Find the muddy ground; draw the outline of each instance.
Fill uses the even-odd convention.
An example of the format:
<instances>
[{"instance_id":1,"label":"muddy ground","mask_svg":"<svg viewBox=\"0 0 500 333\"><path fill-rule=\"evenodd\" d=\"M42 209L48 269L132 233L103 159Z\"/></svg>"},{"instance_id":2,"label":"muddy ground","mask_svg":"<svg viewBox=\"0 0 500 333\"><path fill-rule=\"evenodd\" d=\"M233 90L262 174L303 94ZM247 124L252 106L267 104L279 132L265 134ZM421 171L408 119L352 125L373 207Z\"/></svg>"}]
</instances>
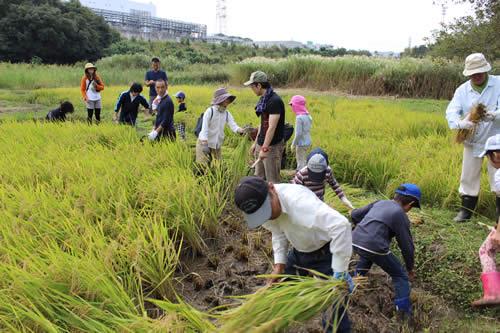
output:
<instances>
[{"instance_id":1,"label":"muddy ground","mask_svg":"<svg viewBox=\"0 0 500 333\"><path fill-rule=\"evenodd\" d=\"M214 307L235 302L229 297L252 293L265 284L264 280L256 277L256 275L270 273L272 261L272 249L270 235L265 230L247 231L241 218L233 212L227 212L221 222L222 226L219 237L215 240L206 240L209 247L208 253L196 256L187 253L182 260L183 264L178 273L179 282L177 290L187 302L202 310L208 310ZM410 325L401 321L394 312L393 295L390 278L380 269L373 269L365 285L353 296L348 310L353 326L353 332L420 332L425 331L436 332L441 331L440 326L441 322L457 316L454 311L450 309L439 299L414 286L412 294L414 305L414 320ZM288 333L322 332L320 317L309 322L288 329Z\"/></svg>"}]
</instances>

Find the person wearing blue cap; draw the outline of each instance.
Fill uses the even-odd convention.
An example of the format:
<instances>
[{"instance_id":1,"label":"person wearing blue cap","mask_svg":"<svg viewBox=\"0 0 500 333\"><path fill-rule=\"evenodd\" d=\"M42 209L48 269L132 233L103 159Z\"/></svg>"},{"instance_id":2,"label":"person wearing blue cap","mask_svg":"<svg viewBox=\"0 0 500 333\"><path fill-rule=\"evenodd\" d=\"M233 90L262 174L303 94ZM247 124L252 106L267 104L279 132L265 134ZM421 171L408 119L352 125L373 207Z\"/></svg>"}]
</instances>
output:
<instances>
[{"instance_id":1,"label":"person wearing blue cap","mask_svg":"<svg viewBox=\"0 0 500 333\"><path fill-rule=\"evenodd\" d=\"M359 260L356 267L356 275L366 275L374 263L391 276L395 292L395 302L396 309L403 318L411 317L410 282L415 278L414 267L414 245L407 214L413 207L420 208L421 192L418 186L414 184L403 184L396 189L393 200L383 200L374 202L364 207L351 211L352 222L356 225L352 235L353 251L359 255ZM390 250L391 241L395 236L405 262L406 271L397 258Z\"/></svg>"},{"instance_id":2,"label":"person wearing blue cap","mask_svg":"<svg viewBox=\"0 0 500 333\"><path fill-rule=\"evenodd\" d=\"M182 140L186 140L185 130L186 126L185 120L185 116L187 109L185 100L186 98L185 92L180 91L175 94L175 97L178 104L178 108L174 115L174 121L176 125L177 129L178 132Z\"/></svg>"}]
</instances>

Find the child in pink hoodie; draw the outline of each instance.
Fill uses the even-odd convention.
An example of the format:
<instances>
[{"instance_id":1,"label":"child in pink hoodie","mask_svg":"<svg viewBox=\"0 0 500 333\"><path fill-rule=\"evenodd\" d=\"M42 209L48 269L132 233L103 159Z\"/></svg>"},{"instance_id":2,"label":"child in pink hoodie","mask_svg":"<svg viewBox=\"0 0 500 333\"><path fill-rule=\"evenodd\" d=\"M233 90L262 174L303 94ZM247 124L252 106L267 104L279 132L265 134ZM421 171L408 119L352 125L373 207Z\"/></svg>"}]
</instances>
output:
<instances>
[{"instance_id":1,"label":"child in pink hoodie","mask_svg":"<svg viewBox=\"0 0 500 333\"><path fill-rule=\"evenodd\" d=\"M312 119L306 107L306 100L304 96L296 95L291 98L289 104L293 112L295 113L296 117L295 131L295 136L292 142L291 147L292 151L295 150L297 163L297 171L305 167L307 163L307 151L311 145L311 139L310 132L312 124Z\"/></svg>"}]
</instances>

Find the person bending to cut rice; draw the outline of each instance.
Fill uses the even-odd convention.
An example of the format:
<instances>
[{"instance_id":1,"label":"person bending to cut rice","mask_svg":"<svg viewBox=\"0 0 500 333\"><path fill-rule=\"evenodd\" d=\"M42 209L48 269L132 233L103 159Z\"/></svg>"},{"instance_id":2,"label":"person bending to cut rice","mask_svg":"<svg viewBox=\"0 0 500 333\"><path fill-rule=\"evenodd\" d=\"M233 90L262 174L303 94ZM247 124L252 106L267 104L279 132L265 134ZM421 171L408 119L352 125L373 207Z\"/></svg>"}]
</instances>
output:
<instances>
[{"instance_id":1,"label":"person bending to cut rice","mask_svg":"<svg viewBox=\"0 0 500 333\"><path fill-rule=\"evenodd\" d=\"M492 69L482 53L475 53L468 56L465 61L465 68L462 75L469 77L469 81L461 85L456 91L446 110L446 116L450 129L472 131L471 136L464 141L463 160L459 191L461 198L461 209L453 221L462 222L470 219L478 201L482 163L482 158L479 156L487 139L491 136L500 133L500 77L487 74ZM484 105L486 113L479 122L471 121L471 111L480 104ZM491 190L494 191L493 183L494 169L488 164L488 171ZM500 210L500 197L497 196L496 201L497 210Z\"/></svg>"},{"instance_id":2,"label":"person bending to cut rice","mask_svg":"<svg viewBox=\"0 0 500 333\"><path fill-rule=\"evenodd\" d=\"M271 232L274 256L274 262L273 275L285 274L290 275L306 275L310 273L303 269L311 269L346 281L350 291L354 290L354 284L348 272L348 265L352 252L351 225L347 219L318 198L315 194L304 186L293 184L274 184L259 177L252 176L242 178L235 191L235 204L243 213L247 224L250 229L262 226ZM333 332L333 323L339 323L335 332L351 332L351 325L344 308L340 307L338 313L334 313L331 319L325 317L323 323L326 332ZM288 252L289 242L293 248Z\"/></svg>"}]
</instances>

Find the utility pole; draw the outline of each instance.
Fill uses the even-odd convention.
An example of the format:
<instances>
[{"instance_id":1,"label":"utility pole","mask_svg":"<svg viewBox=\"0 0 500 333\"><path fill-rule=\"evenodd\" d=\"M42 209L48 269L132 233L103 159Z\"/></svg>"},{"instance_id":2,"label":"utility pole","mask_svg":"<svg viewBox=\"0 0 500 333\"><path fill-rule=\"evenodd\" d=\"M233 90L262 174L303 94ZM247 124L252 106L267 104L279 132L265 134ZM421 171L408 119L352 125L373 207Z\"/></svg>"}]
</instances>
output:
<instances>
[{"instance_id":1,"label":"utility pole","mask_svg":"<svg viewBox=\"0 0 500 333\"><path fill-rule=\"evenodd\" d=\"M445 3L444 2L441 6L441 15L442 13L441 24L443 25L445 24L445 20L447 11L447 7Z\"/></svg>"},{"instance_id":2,"label":"utility pole","mask_svg":"<svg viewBox=\"0 0 500 333\"><path fill-rule=\"evenodd\" d=\"M226 35L227 33L227 5L226 0L217 0L216 9L216 19L217 33Z\"/></svg>"}]
</instances>

